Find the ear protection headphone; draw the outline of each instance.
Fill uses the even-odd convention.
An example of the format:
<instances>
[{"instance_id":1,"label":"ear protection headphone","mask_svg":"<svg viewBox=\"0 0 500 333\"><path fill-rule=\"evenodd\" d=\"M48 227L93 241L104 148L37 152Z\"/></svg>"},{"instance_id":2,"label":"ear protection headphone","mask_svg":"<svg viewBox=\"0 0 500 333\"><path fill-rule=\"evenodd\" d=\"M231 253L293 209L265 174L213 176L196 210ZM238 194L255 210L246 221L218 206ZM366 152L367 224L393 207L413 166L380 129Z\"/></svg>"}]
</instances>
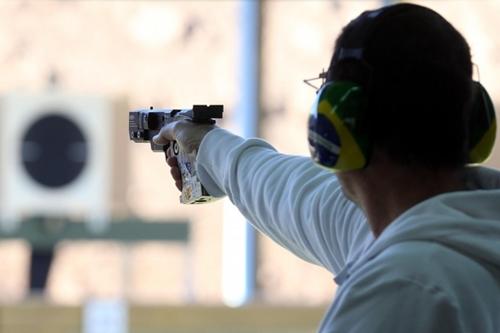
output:
<instances>
[{"instance_id":1,"label":"ear protection headphone","mask_svg":"<svg viewBox=\"0 0 500 333\"><path fill-rule=\"evenodd\" d=\"M365 95L361 86L355 83L346 81L333 81L325 84L318 92L309 117L308 126L308 139L311 156L315 162L324 167L337 171L344 171L364 168L369 162L371 146L366 134L360 126L360 121L363 116ZM471 117L469 124L468 163L480 163L487 159L493 149L496 133L496 123L495 112L492 101L485 88L477 81L473 81L473 97ZM396 5L364 13L350 24L355 24L354 30L350 32L348 40L338 51L336 62L347 59L363 60L363 44L373 30L377 21L387 13L402 10Z\"/></svg>"}]
</instances>

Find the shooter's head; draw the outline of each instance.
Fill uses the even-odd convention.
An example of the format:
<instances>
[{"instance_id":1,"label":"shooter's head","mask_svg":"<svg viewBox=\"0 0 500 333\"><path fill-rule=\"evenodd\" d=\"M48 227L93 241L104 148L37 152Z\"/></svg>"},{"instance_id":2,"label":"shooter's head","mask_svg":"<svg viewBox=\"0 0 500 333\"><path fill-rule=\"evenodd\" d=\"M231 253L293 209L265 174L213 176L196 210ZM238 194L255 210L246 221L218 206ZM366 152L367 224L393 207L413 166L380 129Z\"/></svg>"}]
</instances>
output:
<instances>
[{"instance_id":1,"label":"shooter's head","mask_svg":"<svg viewBox=\"0 0 500 333\"><path fill-rule=\"evenodd\" d=\"M472 66L469 46L460 33L446 20L431 9L412 4L398 4L377 10L364 12L345 27L338 38L327 75L327 82L351 81L362 87L362 97L357 126L372 150L382 151L396 163L436 167L454 167L464 165L467 160L467 119L472 87Z\"/></svg>"}]
</instances>

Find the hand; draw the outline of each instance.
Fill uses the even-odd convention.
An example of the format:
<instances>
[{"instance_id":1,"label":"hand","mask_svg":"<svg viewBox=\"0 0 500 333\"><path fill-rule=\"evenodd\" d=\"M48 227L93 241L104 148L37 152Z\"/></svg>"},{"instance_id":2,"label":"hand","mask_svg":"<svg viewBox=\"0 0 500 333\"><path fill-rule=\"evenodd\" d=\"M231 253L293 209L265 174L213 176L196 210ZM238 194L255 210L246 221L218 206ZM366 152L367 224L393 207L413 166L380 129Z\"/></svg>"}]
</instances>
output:
<instances>
[{"instance_id":1,"label":"hand","mask_svg":"<svg viewBox=\"0 0 500 333\"><path fill-rule=\"evenodd\" d=\"M215 125L193 123L186 120L181 120L169 124L163 127L158 135L153 138L153 142L157 144L166 145L174 141L176 141L180 149L188 153L198 150L202 140L207 133L216 127ZM166 160L171 169L170 172L177 188L182 192L182 180L181 173L178 166L177 159L170 147L166 152Z\"/></svg>"},{"instance_id":2,"label":"hand","mask_svg":"<svg viewBox=\"0 0 500 333\"><path fill-rule=\"evenodd\" d=\"M171 155L173 150L169 149L165 152L166 157L166 161L167 163L170 167L170 171L171 175L175 182L175 184L179 191L182 191L182 178L180 170L178 166L177 158L176 157Z\"/></svg>"}]
</instances>

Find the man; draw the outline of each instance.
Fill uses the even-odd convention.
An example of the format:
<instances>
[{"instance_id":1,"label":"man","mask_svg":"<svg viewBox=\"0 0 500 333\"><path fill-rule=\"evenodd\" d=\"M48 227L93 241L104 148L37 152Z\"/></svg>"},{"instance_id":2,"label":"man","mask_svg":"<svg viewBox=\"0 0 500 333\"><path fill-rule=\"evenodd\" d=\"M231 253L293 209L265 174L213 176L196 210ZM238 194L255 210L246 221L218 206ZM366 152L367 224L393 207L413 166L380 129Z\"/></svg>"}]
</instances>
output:
<instances>
[{"instance_id":1,"label":"man","mask_svg":"<svg viewBox=\"0 0 500 333\"><path fill-rule=\"evenodd\" d=\"M500 177L496 171L469 167L471 112L476 86L472 80L472 66L469 48L465 40L444 18L427 8L410 4L398 4L375 11L365 12L346 26L338 38L324 87L318 92L317 110L311 117L309 138L314 160L326 168L317 168L310 159L279 154L269 144L257 139L245 140L213 126L178 122L165 127L154 141L164 144L175 139L185 150L197 149L198 171L202 182L210 194L217 196L227 195L255 227L303 259L322 266L336 275L335 280L339 286L337 294L320 327L321 332L500 332ZM168 163L178 188L182 187L175 157L170 156Z\"/></svg>"}]
</instances>

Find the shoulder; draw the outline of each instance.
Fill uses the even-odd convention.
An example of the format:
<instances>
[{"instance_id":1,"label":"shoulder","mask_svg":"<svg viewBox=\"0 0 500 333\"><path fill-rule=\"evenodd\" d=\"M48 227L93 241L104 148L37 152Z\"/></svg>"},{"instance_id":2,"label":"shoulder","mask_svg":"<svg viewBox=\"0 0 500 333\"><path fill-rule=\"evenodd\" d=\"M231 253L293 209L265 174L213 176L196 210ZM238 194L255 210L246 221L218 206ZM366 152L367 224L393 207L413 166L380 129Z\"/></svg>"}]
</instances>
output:
<instances>
[{"instance_id":1,"label":"shoulder","mask_svg":"<svg viewBox=\"0 0 500 333\"><path fill-rule=\"evenodd\" d=\"M366 263L360 270L360 275L365 275L377 277L382 277L386 280L408 281L421 286L432 286L432 290L437 286L447 286L449 283L449 279L470 269L477 265L474 261L460 253L436 242L428 241L407 241L391 245Z\"/></svg>"},{"instance_id":2,"label":"shoulder","mask_svg":"<svg viewBox=\"0 0 500 333\"><path fill-rule=\"evenodd\" d=\"M499 297L498 276L492 274L476 260L437 242L427 241L405 241L390 246L357 268L353 267L351 275L346 279L337 292L337 297L325 321L325 327L337 327L339 332L368 332L372 331L425 332L497 332L500 324L498 319ZM353 330L342 329L353 325L357 328ZM386 318L389 312L393 320Z\"/></svg>"},{"instance_id":3,"label":"shoulder","mask_svg":"<svg viewBox=\"0 0 500 333\"><path fill-rule=\"evenodd\" d=\"M441 332L459 332L460 320L458 315L459 311L455 298L444 287L432 280L432 276L427 269L433 269L425 266L432 257L432 252L437 249L425 249L419 254L415 250L423 245L417 244L404 244L372 260L360 269L355 270L352 274L338 290L336 299L325 319L324 327L334 327L333 332Z\"/></svg>"},{"instance_id":4,"label":"shoulder","mask_svg":"<svg viewBox=\"0 0 500 333\"><path fill-rule=\"evenodd\" d=\"M478 306L488 299L491 304L498 304L498 301L489 300L491 291L499 289L495 285L495 278L477 261L455 250L436 242L428 241L407 241L391 245L375 257L367 261L360 267L353 271L345 286L348 292L358 294L372 293L383 296L391 295L397 298L404 294L415 299L419 298L440 306L444 304L450 308L463 309Z\"/></svg>"},{"instance_id":5,"label":"shoulder","mask_svg":"<svg viewBox=\"0 0 500 333\"><path fill-rule=\"evenodd\" d=\"M404 242L390 247L358 268L353 270L352 274L339 289L336 302L338 316L348 315L344 311L356 313L367 311L371 311L383 317L386 312L393 312L403 316L411 316L415 309L419 309L422 319L438 308L445 311L444 315L453 317L457 311L455 301L434 277L436 273L432 258L440 251L439 247L431 243L417 242ZM377 322L377 316L374 316L371 321Z\"/></svg>"}]
</instances>

